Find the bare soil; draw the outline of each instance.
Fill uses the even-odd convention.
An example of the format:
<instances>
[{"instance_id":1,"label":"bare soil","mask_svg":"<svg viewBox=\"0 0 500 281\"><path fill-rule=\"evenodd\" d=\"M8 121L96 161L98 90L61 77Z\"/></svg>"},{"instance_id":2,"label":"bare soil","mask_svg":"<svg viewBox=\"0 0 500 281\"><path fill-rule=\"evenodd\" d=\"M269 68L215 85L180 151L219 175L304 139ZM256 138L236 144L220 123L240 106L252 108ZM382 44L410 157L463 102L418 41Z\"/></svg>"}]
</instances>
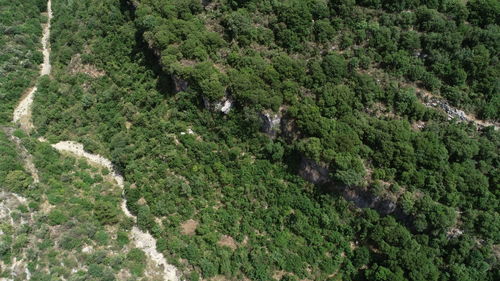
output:
<instances>
[{"instance_id":1,"label":"bare soil","mask_svg":"<svg viewBox=\"0 0 500 281\"><path fill-rule=\"evenodd\" d=\"M232 250L236 250L237 246L238 247L236 242L235 241L232 237L227 235L223 235L219 241L216 243L221 246L226 246L232 249Z\"/></svg>"},{"instance_id":2,"label":"bare soil","mask_svg":"<svg viewBox=\"0 0 500 281\"><path fill-rule=\"evenodd\" d=\"M199 223L197 221L190 219L181 224L181 233L185 235L194 235L197 227Z\"/></svg>"}]
</instances>

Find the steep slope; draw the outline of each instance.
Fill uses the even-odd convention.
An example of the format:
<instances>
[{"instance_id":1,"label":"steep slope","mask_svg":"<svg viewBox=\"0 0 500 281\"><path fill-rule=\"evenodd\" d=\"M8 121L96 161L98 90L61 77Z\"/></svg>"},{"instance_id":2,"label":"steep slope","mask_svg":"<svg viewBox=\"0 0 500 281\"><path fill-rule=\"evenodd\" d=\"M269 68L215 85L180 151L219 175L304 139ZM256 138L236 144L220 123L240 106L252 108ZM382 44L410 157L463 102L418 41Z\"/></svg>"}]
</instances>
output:
<instances>
[{"instance_id":1,"label":"steep slope","mask_svg":"<svg viewBox=\"0 0 500 281\"><path fill-rule=\"evenodd\" d=\"M0 201L0 214L3 220L10 219L10 224L3 224L1 234L2 246L0 270L0 276L28 280L43 280L57 277L64 280L69 277L109 279L127 280L131 278L137 279L179 281L176 268L168 264L162 254L157 252L155 238L133 225L137 219L127 210L125 198L119 203L123 190L123 179L116 171L110 161L98 155L86 153L81 144L69 142L59 142L51 147L62 152L70 152L104 168L102 173L81 162L76 166L73 159L63 158L47 147L45 138L39 138L38 142L20 132L14 134L14 128L2 127L1 141L3 146L8 136L16 145L17 151L24 160L26 169L32 174L32 179L15 166L11 166L12 171L2 171L2 188L29 195L38 202L31 201L27 207L28 200L13 193L2 191ZM27 134L34 129L31 119L31 109L34 97L38 90L35 86L21 101L15 110L13 122L18 124ZM40 72L41 76L50 75L51 70L49 40L52 15L51 0L47 0L48 21L44 28L42 43L44 57ZM2 161L9 161L15 151L11 148L2 156ZM28 143L35 156L34 158L23 145L23 141ZM34 163L42 167L41 177ZM12 209L18 209L25 214L13 213ZM37 232L30 229L35 226L41 229ZM123 253L127 253L125 263ZM129 243L129 231L132 241ZM123 212L118 211L118 204ZM14 242L14 235L19 235ZM100 189L108 186L108 190ZM83 228L76 227L79 223ZM121 230L117 229L118 222Z\"/></svg>"},{"instance_id":2,"label":"steep slope","mask_svg":"<svg viewBox=\"0 0 500 281\"><path fill-rule=\"evenodd\" d=\"M238 280L302 279L319 280L336 279L371 280L383 276L388 280L497 279L497 257L492 251L498 243L498 158L499 134L493 129L448 120L446 113L424 107L413 88L393 77L381 82L369 70L391 55L398 40L387 36L398 30L410 31L391 21L403 14L364 8L339 1L290 1L271 3L267 1L120 1L88 1L79 3L58 2L53 43L54 79L41 81L40 94L35 97L34 119L38 132L54 143L69 139L83 143L88 151L108 157L125 178L125 193L131 213L138 215L137 224L157 237L159 250L191 280L202 278ZM432 9L412 7L408 15L435 13ZM362 53L363 30L371 40L367 53ZM425 65L425 76L430 87L436 78ZM350 42L351 23L356 29L356 49ZM380 65L393 75L400 69ZM492 33L479 26L486 41ZM495 72L494 60L483 68ZM313 185L301 180L299 173L317 184ZM232 109L220 112L228 100ZM303 173L302 168L313 172L314 178ZM74 67L79 58L84 67ZM338 40L347 42L340 50ZM420 31L425 38L433 33ZM91 68L98 72L77 71ZM488 48L497 53L490 41ZM403 55L393 59L406 61Z\"/></svg>"}]
</instances>

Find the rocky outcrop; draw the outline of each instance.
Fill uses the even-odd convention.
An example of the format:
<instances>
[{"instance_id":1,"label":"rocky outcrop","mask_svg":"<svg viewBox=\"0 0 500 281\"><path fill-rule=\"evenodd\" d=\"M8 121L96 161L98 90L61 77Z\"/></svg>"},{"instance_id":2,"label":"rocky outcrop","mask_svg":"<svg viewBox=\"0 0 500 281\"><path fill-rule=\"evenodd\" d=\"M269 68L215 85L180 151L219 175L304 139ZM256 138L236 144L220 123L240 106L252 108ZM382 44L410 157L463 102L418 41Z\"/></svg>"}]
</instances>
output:
<instances>
[{"instance_id":1,"label":"rocky outcrop","mask_svg":"<svg viewBox=\"0 0 500 281\"><path fill-rule=\"evenodd\" d=\"M291 144L300 138L301 134L297 127L296 121L292 118L290 118L285 115L284 114L281 118L280 125L280 135L287 143Z\"/></svg>"},{"instance_id":2,"label":"rocky outcrop","mask_svg":"<svg viewBox=\"0 0 500 281\"><path fill-rule=\"evenodd\" d=\"M384 215L394 213L397 209L397 199L376 195L367 188L360 186L354 186L350 187L346 186L339 186L334 184L329 174L329 170L326 164L319 163L306 157L302 157L298 172L300 176L309 182L317 185L328 184L335 186L335 190L339 191L346 200L352 202L357 208L370 208L375 210Z\"/></svg>"},{"instance_id":3,"label":"rocky outcrop","mask_svg":"<svg viewBox=\"0 0 500 281\"><path fill-rule=\"evenodd\" d=\"M329 171L327 166L323 164L318 163L313 160L309 159L303 156L301 162L299 166L299 175L305 179L305 180L314 184L323 184L331 181L330 180Z\"/></svg>"},{"instance_id":4,"label":"rocky outcrop","mask_svg":"<svg viewBox=\"0 0 500 281\"><path fill-rule=\"evenodd\" d=\"M216 110L218 110L225 114L228 114L231 109L233 105L233 101L229 98L227 98L223 103L221 102L216 104Z\"/></svg>"},{"instance_id":5,"label":"rocky outcrop","mask_svg":"<svg viewBox=\"0 0 500 281\"><path fill-rule=\"evenodd\" d=\"M220 112L224 114L228 114L232 108L234 104L234 101L226 94L222 99L217 102L212 102L208 100L209 99L205 97L201 98L203 99L204 107L209 110L216 112Z\"/></svg>"},{"instance_id":6,"label":"rocky outcrop","mask_svg":"<svg viewBox=\"0 0 500 281\"><path fill-rule=\"evenodd\" d=\"M182 78L174 74L172 76L172 80L174 85L174 89L175 93L178 93L187 90L189 86L188 82Z\"/></svg>"},{"instance_id":7,"label":"rocky outcrop","mask_svg":"<svg viewBox=\"0 0 500 281\"><path fill-rule=\"evenodd\" d=\"M455 119L455 118L462 122L471 122L475 124L478 128L482 128L486 127L493 126L495 130L499 130L500 124L497 122L491 122L484 120L478 120L475 116L468 114L463 111L452 106L446 101L439 99L428 94L427 95L420 93L420 95L424 95L426 97L426 101L424 103L425 106L430 107L437 108L442 110L447 114L448 120Z\"/></svg>"},{"instance_id":8,"label":"rocky outcrop","mask_svg":"<svg viewBox=\"0 0 500 281\"><path fill-rule=\"evenodd\" d=\"M356 207L361 208L370 208L375 210L382 214L390 214L396 211L397 206L397 202L389 198L385 198L381 196L377 196L370 191L364 188L360 187L345 187L342 193L343 197L347 200L353 202Z\"/></svg>"},{"instance_id":9,"label":"rocky outcrop","mask_svg":"<svg viewBox=\"0 0 500 281\"><path fill-rule=\"evenodd\" d=\"M461 236L462 234L463 236L463 230L460 229L455 227L453 227L448 230L446 234L447 234L447 238L450 239L456 238Z\"/></svg>"},{"instance_id":10,"label":"rocky outcrop","mask_svg":"<svg viewBox=\"0 0 500 281\"><path fill-rule=\"evenodd\" d=\"M279 132L281 128L281 114L277 113L269 112L264 112L260 114L260 116L262 123L261 130L271 138L275 138Z\"/></svg>"},{"instance_id":11,"label":"rocky outcrop","mask_svg":"<svg viewBox=\"0 0 500 281\"><path fill-rule=\"evenodd\" d=\"M470 121L472 120L468 120L467 116L464 111L454 108L451 106L446 102L445 101L434 98L432 98L432 99L424 104L427 106L439 108L440 108L448 115L448 119L451 119L456 118L462 121Z\"/></svg>"}]
</instances>

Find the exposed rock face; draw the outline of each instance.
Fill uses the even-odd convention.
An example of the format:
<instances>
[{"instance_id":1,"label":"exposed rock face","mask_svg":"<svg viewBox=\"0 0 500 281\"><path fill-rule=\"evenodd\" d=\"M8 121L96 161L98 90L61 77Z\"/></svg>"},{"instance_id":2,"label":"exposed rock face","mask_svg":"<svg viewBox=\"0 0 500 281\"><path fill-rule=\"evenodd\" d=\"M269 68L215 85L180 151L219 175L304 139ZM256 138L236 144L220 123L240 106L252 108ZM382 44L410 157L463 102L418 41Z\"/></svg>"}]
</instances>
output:
<instances>
[{"instance_id":1,"label":"exposed rock face","mask_svg":"<svg viewBox=\"0 0 500 281\"><path fill-rule=\"evenodd\" d=\"M447 114L449 119L457 118L462 121L469 121L465 113L461 110L454 108L451 106L446 102L442 100L432 98L429 102L428 102L424 104L428 106L437 107L443 109Z\"/></svg>"},{"instance_id":2,"label":"exposed rock face","mask_svg":"<svg viewBox=\"0 0 500 281\"><path fill-rule=\"evenodd\" d=\"M269 112L265 112L260 115L262 122L262 128L261 126L262 131L272 138L277 137L275 136L279 133L281 122L281 116L278 114L273 113Z\"/></svg>"},{"instance_id":3,"label":"exposed rock face","mask_svg":"<svg viewBox=\"0 0 500 281\"><path fill-rule=\"evenodd\" d=\"M323 184L329 182L330 180L328 168L327 169L326 165L319 164L312 160L305 157L303 157L299 168L299 175L308 181L314 184Z\"/></svg>"},{"instance_id":4,"label":"exposed rock face","mask_svg":"<svg viewBox=\"0 0 500 281\"><path fill-rule=\"evenodd\" d=\"M222 105L222 103L220 103L216 104L216 109L220 111L225 114L228 114L231 109L233 105L233 101L231 99L227 98Z\"/></svg>"},{"instance_id":5,"label":"exposed rock face","mask_svg":"<svg viewBox=\"0 0 500 281\"><path fill-rule=\"evenodd\" d=\"M172 74L172 80L174 84L174 87L175 93L180 93L178 92L186 91L188 87L189 86L187 81L178 76L174 74L173 76Z\"/></svg>"},{"instance_id":6,"label":"exposed rock face","mask_svg":"<svg viewBox=\"0 0 500 281\"><path fill-rule=\"evenodd\" d=\"M374 209L383 214L389 214L394 212L397 207L397 203L392 200L378 196L377 196L369 191L364 189L360 187L346 187L343 192L343 197L347 200L353 202L356 207L363 208L369 208Z\"/></svg>"},{"instance_id":7,"label":"exposed rock face","mask_svg":"<svg viewBox=\"0 0 500 281\"><path fill-rule=\"evenodd\" d=\"M232 99L227 95L225 95L221 100L215 103L211 102L205 97L203 97L203 102L206 109L217 112L221 112L224 114L228 114L232 108L234 103Z\"/></svg>"},{"instance_id":8,"label":"exposed rock face","mask_svg":"<svg viewBox=\"0 0 500 281\"><path fill-rule=\"evenodd\" d=\"M473 115L469 115L463 111L453 107L446 101L433 97L428 97L428 101L424 102L424 105L430 107L438 108L444 111L447 115L449 120L456 118L463 122L471 122L480 128L484 127L493 126L495 130L498 130L500 126L497 122L491 122L484 120L479 120L475 117Z\"/></svg>"},{"instance_id":9,"label":"exposed rock face","mask_svg":"<svg viewBox=\"0 0 500 281\"><path fill-rule=\"evenodd\" d=\"M447 238L450 239L456 238L462 235L463 235L463 231L461 229L454 227L456 228L451 228L447 233Z\"/></svg>"},{"instance_id":10,"label":"exposed rock face","mask_svg":"<svg viewBox=\"0 0 500 281\"><path fill-rule=\"evenodd\" d=\"M394 200L373 194L370 190L359 186L355 186L351 187L337 187L337 190L341 191L344 198L348 201L353 202L356 207L361 208L370 208L376 210L382 214L390 214L395 212L397 208L397 202ZM323 184L331 182L328 168L326 165L318 163L313 160L303 157L299 169L299 175L305 179L305 180L314 184Z\"/></svg>"},{"instance_id":11,"label":"exposed rock face","mask_svg":"<svg viewBox=\"0 0 500 281\"><path fill-rule=\"evenodd\" d=\"M299 139L300 135L300 131L298 130L294 119L284 116L281 118L280 125L280 134L284 140L288 142L288 143L292 143L298 139Z\"/></svg>"}]
</instances>

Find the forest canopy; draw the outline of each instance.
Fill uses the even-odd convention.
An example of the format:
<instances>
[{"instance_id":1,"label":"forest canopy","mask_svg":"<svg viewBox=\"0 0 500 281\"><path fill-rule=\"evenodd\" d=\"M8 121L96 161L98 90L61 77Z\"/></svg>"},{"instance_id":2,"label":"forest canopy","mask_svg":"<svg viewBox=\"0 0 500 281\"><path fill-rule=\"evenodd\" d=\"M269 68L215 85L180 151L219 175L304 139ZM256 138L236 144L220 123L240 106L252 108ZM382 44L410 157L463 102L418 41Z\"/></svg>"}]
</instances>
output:
<instances>
[{"instance_id":1,"label":"forest canopy","mask_svg":"<svg viewBox=\"0 0 500 281\"><path fill-rule=\"evenodd\" d=\"M499 194L500 134L494 125L500 120L499 2L491 0L437 0L433 1L345 0L206 0L93 0L75 1L53 0L54 15L51 39L53 74L40 79L33 109L34 137L42 136L52 143L69 138L84 144L87 150L111 159L125 179L125 196L140 229L149 231L157 240L157 247L189 280L220 278L228 280L466 280L499 280L498 253L500 238ZM99 227L120 222L113 198L98 197L91 216ZM54 184L68 176L67 168L50 165L51 151L41 143L37 159L45 172L54 174ZM436 100L475 117L468 123L431 104ZM62 207L47 216L49 225L65 225L70 218ZM87 190L101 179L80 175ZM0 177L22 177L21 173L3 167ZM138 264L143 253L131 251L126 256ZM20 25L5 18L0 28ZM92 267L112 272L106 262ZM7 106L12 107L19 95L11 98ZM4 149L5 157L11 157L10 149ZM112 239L102 234L95 239Z\"/></svg>"}]
</instances>

